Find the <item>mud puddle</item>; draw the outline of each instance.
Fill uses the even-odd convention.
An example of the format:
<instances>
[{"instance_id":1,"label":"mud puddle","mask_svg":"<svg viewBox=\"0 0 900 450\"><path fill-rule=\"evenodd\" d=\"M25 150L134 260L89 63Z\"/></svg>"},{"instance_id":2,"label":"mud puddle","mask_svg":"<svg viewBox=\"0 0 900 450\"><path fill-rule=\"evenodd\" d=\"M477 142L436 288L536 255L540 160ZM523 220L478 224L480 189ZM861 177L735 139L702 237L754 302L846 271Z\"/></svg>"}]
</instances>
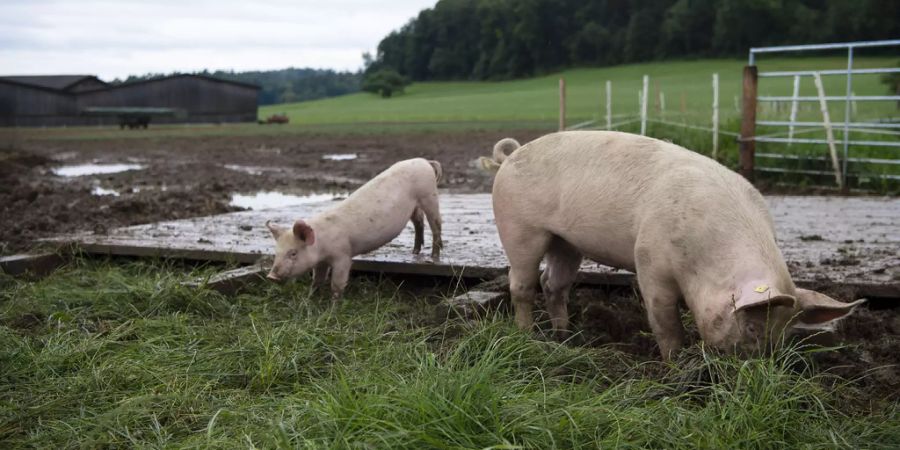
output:
<instances>
[{"instance_id":1,"label":"mud puddle","mask_svg":"<svg viewBox=\"0 0 900 450\"><path fill-rule=\"evenodd\" d=\"M91 194L95 196L108 196L119 197L120 193L118 191L111 189L106 189L100 186L96 186L91 190Z\"/></svg>"},{"instance_id":2,"label":"mud puddle","mask_svg":"<svg viewBox=\"0 0 900 450\"><path fill-rule=\"evenodd\" d=\"M282 169L277 167L251 166L245 165L230 164L226 164L222 166L229 170L233 171L247 174L252 175L262 175L267 173L278 172L282 171Z\"/></svg>"},{"instance_id":3,"label":"mud puddle","mask_svg":"<svg viewBox=\"0 0 900 450\"><path fill-rule=\"evenodd\" d=\"M92 164L67 165L51 169L52 173L58 176L65 177L77 177L91 175L111 174L137 170L143 170L146 166L139 164Z\"/></svg>"},{"instance_id":4,"label":"mud puddle","mask_svg":"<svg viewBox=\"0 0 900 450\"><path fill-rule=\"evenodd\" d=\"M287 193L276 191L262 191L250 195L240 194L233 194L229 205L236 207L254 210L258 210L324 202L335 201L345 198L349 193L314 193L303 195L285 194Z\"/></svg>"},{"instance_id":5,"label":"mud puddle","mask_svg":"<svg viewBox=\"0 0 900 450\"><path fill-rule=\"evenodd\" d=\"M358 155L355 153L336 153L334 154L326 154L322 156L322 160L341 161L354 160L358 158Z\"/></svg>"}]
</instances>

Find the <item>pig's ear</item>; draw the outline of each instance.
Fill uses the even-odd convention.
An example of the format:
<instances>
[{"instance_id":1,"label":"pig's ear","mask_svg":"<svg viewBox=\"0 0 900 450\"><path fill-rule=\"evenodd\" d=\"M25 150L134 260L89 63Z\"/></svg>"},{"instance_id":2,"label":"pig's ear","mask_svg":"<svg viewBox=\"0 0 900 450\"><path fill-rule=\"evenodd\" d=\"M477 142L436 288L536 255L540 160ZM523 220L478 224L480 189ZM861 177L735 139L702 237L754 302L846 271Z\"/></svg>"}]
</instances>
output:
<instances>
[{"instance_id":1,"label":"pig's ear","mask_svg":"<svg viewBox=\"0 0 900 450\"><path fill-rule=\"evenodd\" d=\"M755 280L745 283L738 291L738 296L734 301L734 305L735 311L765 311L768 307L782 306L793 307L796 301L795 297L780 291L779 289L764 282Z\"/></svg>"},{"instance_id":2,"label":"pig's ear","mask_svg":"<svg viewBox=\"0 0 900 450\"><path fill-rule=\"evenodd\" d=\"M284 230L283 228L267 220L266 222L266 226L270 231L275 239L277 239L283 234Z\"/></svg>"},{"instance_id":3,"label":"pig's ear","mask_svg":"<svg viewBox=\"0 0 900 450\"><path fill-rule=\"evenodd\" d=\"M764 310L769 307L782 306L792 307L796 301L795 297L785 294L777 294L773 295L745 295L735 301L735 311L743 311Z\"/></svg>"},{"instance_id":4,"label":"pig's ear","mask_svg":"<svg viewBox=\"0 0 900 450\"><path fill-rule=\"evenodd\" d=\"M308 245L312 245L315 241L315 232L305 221L301 220L297 220L293 226L293 233L297 239L301 240Z\"/></svg>"},{"instance_id":5,"label":"pig's ear","mask_svg":"<svg viewBox=\"0 0 900 450\"><path fill-rule=\"evenodd\" d=\"M800 312L797 325L801 327L828 328L836 321L850 314L855 307L865 302L867 299L860 299L851 303L842 303L825 295L815 291L797 288L796 292L800 307Z\"/></svg>"}]
</instances>

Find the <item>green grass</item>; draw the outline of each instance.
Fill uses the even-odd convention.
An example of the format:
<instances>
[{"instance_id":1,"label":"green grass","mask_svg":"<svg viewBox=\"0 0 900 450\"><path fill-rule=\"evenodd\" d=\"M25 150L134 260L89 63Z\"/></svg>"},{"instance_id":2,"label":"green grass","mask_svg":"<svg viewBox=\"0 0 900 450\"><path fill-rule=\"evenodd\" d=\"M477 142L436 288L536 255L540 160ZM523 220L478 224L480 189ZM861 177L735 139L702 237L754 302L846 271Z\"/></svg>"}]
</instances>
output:
<instances>
[{"instance_id":1,"label":"green grass","mask_svg":"<svg viewBox=\"0 0 900 450\"><path fill-rule=\"evenodd\" d=\"M0 277L0 439L7 447L400 448L567 448L632 447L646 448L895 447L900 445L900 411L895 403L862 407L852 386L813 373L799 352L790 349L770 358L741 361L692 348L674 365L640 361L610 348L582 348L541 341L515 330L505 315L470 323L446 315L432 296L414 295L392 283L355 279L342 306L331 311L326 300L307 298L306 284L258 285L233 298L180 286L179 281L212 272L212 268L187 273L183 267L161 263L76 260L72 265L38 283Z\"/></svg>"},{"instance_id":2,"label":"green grass","mask_svg":"<svg viewBox=\"0 0 900 450\"><path fill-rule=\"evenodd\" d=\"M568 125L594 121L593 127L605 127L605 80L612 80L614 124L639 115L638 94L644 73L650 76L649 118L703 127L711 127L712 103L711 74L720 74L720 130L733 133L740 131L740 112L738 106L744 60L718 60L675 61L570 70L536 78L499 82L433 82L412 84L405 94L389 99L366 93L298 103L260 107L260 118L283 112L291 117L291 124L261 126L256 124L155 126L148 130L121 130L111 127L90 127L0 130L0 148L31 139L74 140L268 136L431 133L455 133L523 129L554 131L557 125L558 77L567 79ZM882 176L900 177L900 164L851 163L851 187L884 193L897 193L900 182ZM708 155L712 153L711 132L651 122L647 135L664 139ZM763 58L758 63L759 71L842 69L847 59L839 57ZM899 117L895 102L859 102L850 120L859 121ZM759 143L756 151L822 158L829 154L824 144L787 145ZM830 161L758 159L757 166L831 172ZM834 179L828 175L775 174L763 174L766 178L795 185L812 184L834 186ZM885 95L887 90L876 75L855 75L852 90L857 95ZM793 83L791 78L760 78L759 95L791 96ZM851 146L849 156L853 158L896 159L896 148L877 146ZM758 107L758 120L788 120L790 104L761 103ZM718 159L735 169L737 162L737 147L735 137L720 135ZM855 68L890 67L897 64L895 57L857 57ZM843 95L847 85L845 76L827 76L823 78L826 95ZM799 121L822 121L818 102L800 102ZM851 139L897 141L897 135L851 132ZM798 129L797 138L826 139L823 128ZM845 103L829 102L831 121L838 122L844 119ZM811 77L802 78L800 95L817 95ZM760 127L757 136L787 132L785 127ZM616 127L622 131L639 132L639 125L632 123ZM666 109L657 108L658 91L665 94ZM833 133L838 141L844 139L841 128ZM838 157L843 158L843 147L838 142Z\"/></svg>"},{"instance_id":3,"label":"green grass","mask_svg":"<svg viewBox=\"0 0 900 450\"><path fill-rule=\"evenodd\" d=\"M600 68L584 68L528 79L499 82L429 82L412 84L404 94L387 100L366 92L320 100L260 107L259 118L283 112L290 116L291 124L262 126L253 124L213 125L157 125L146 131L120 130L116 127L84 127L8 130L0 130L0 138L88 139L273 135L316 133L341 134L487 130L508 129L556 129L558 109L558 78L565 77L567 84L568 123L572 125L585 120L605 121L605 80L612 80L613 113L616 117L639 115L638 95L642 74L650 75L649 116L710 127L712 106L711 74L717 72L720 76L720 113L722 129L736 131L739 126L739 112L734 99L740 96L743 60L717 59L709 60L659 62ZM761 59L759 64L760 71L827 69L841 69L847 62L842 56L792 59ZM897 116L896 106L892 102L859 103L855 120ZM788 78L760 78L759 95L791 95L793 81ZM886 89L875 75L856 75L853 91L858 95L885 95ZM897 64L894 58L859 57L855 61L856 68L887 67ZM841 76L826 76L824 80L827 95L842 95L847 80ZM759 119L786 119L787 111L760 104ZM820 114L816 103L801 103L800 120L820 120ZM829 106L833 120L843 120L844 103L835 102ZM812 96L815 92L811 78L805 77L802 83L801 95ZM666 111L656 111L656 92L665 93Z\"/></svg>"},{"instance_id":4,"label":"green grass","mask_svg":"<svg viewBox=\"0 0 900 450\"><path fill-rule=\"evenodd\" d=\"M570 123L591 119L603 119L605 114L605 80L611 80L613 88L613 114L639 115L638 96L644 74L650 76L650 111L655 116L656 91L665 93L666 113L669 117L686 117L691 123L710 123L712 101L711 75L717 71L720 76L720 113L724 121L740 115L734 100L741 92L742 69L746 60L709 60L660 62L600 68L575 69L536 78L501 82L436 82L416 83L410 86L405 94L386 100L367 92L314 101L266 106L260 109L261 118L276 113L286 112L294 124L322 124L388 122L538 122L555 124L557 119L558 78L565 77L567 88L567 106ZM762 59L759 63L760 71L829 69L846 68L846 59L840 56L796 59ZM885 95L886 87L878 82L878 75L858 75L853 78L856 95ZM793 81L789 78L765 78L760 80L759 95L791 95ZM860 106L860 115L876 117L896 112L895 105L888 103ZM825 90L828 95L840 95L845 91L846 79L840 76L825 77ZM857 58L855 67L891 67L896 64L895 58ZM807 77L802 83L801 95L816 95L812 79ZM818 105L809 103L803 113L818 114ZM834 104L835 119L843 117L843 105ZM680 104L684 98L684 113Z\"/></svg>"}]
</instances>

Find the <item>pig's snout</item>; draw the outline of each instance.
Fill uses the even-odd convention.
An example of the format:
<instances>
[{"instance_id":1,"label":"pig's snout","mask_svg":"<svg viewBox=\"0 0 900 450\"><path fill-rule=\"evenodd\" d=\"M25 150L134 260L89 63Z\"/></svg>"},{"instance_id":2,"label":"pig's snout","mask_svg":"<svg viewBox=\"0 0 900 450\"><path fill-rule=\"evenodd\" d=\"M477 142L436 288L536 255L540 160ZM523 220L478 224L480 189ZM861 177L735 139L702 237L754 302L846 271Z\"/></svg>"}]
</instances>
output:
<instances>
[{"instance_id":1,"label":"pig's snout","mask_svg":"<svg viewBox=\"0 0 900 450\"><path fill-rule=\"evenodd\" d=\"M281 278L274 273L274 271L270 271L267 276L267 280L268 279L275 282L281 282L282 280Z\"/></svg>"}]
</instances>

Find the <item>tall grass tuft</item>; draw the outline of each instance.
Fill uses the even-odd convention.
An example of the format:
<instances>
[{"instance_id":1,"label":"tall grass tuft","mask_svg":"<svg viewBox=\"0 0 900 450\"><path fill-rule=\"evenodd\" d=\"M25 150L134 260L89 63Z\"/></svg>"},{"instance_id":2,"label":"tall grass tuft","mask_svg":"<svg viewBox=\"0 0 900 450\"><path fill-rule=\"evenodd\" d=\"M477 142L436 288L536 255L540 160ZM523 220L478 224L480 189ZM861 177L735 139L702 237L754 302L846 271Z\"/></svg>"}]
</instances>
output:
<instances>
[{"instance_id":1,"label":"tall grass tuft","mask_svg":"<svg viewBox=\"0 0 900 450\"><path fill-rule=\"evenodd\" d=\"M643 362L612 348L588 348L543 341L516 329L501 313L481 321L435 320L437 290L413 293L387 281L354 280L342 305L333 309L327 299L309 295L305 282L282 285L260 284L233 298L183 287L179 282L208 274L216 268L192 269L163 262L78 261L43 281L30 282L0 277L0 439L10 447L492 448L543 448L652 447L656 448L893 447L900 445L900 410L894 403L865 408L849 400L864 395L851 385L824 376L808 364L808 349L790 346L766 358L743 360L694 346L673 363Z\"/></svg>"}]
</instances>

